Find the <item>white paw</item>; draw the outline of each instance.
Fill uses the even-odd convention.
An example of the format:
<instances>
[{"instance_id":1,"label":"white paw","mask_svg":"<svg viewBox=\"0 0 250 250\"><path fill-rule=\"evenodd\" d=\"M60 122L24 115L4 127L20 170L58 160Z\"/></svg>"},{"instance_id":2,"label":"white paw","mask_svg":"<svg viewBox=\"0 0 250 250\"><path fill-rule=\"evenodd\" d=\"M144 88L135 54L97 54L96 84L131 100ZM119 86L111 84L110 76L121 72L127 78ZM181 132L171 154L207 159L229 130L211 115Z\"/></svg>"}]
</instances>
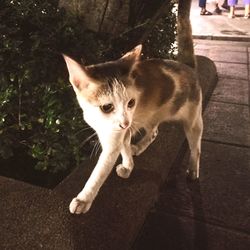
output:
<instances>
[{"instance_id":1,"label":"white paw","mask_svg":"<svg viewBox=\"0 0 250 250\"><path fill-rule=\"evenodd\" d=\"M188 179L190 179L192 181L197 180L199 177L199 175L197 171L196 170L192 170L188 169L187 171L187 175Z\"/></svg>"},{"instance_id":2,"label":"white paw","mask_svg":"<svg viewBox=\"0 0 250 250\"><path fill-rule=\"evenodd\" d=\"M116 168L117 175L121 177L122 178L128 178L130 176L132 169L127 168L125 167L121 164L119 164Z\"/></svg>"},{"instance_id":3,"label":"white paw","mask_svg":"<svg viewBox=\"0 0 250 250\"><path fill-rule=\"evenodd\" d=\"M92 202L85 201L80 199L76 197L71 201L71 202L69 206L69 209L72 214L76 214L85 213L89 210L92 204Z\"/></svg>"}]
</instances>

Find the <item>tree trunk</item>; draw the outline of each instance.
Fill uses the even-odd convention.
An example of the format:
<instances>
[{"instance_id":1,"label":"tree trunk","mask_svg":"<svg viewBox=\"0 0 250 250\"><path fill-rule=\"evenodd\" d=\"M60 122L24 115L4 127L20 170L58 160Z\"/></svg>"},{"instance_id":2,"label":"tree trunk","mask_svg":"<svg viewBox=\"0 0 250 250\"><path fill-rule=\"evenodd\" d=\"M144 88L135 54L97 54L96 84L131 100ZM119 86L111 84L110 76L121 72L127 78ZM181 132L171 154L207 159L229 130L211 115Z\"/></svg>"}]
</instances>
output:
<instances>
[{"instance_id":1,"label":"tree trunk","mask_svg":"<svg viewBox=\"0 0 250 250\"><path fill-rule=\"evenodd\" d=\"M74 1L66 0L59 0L59 6L64 8L72 14L83 20L84 27L93 31L111 34L112 36L116 36L137 25L143 22L147 19L152 17L159 9L163 3L169 3L171 0L72 0Z\"/></svg>"},{"instance_id":2,"label":"tree trunk","mask_svg":"<svg viewBox=\"0 0 250 250\"><path fill-rule=\"evenodd\" d=\"M68 11L79 18L83 20L83 25L87 28L93 31L97 32L108 33L114 35L118 34L124 31L128 26L129 8L129 4L130 0L75 0L71 1L67 0L60 0L59 5L61 7L63 7Z\"/></svg>"}]
</instances>

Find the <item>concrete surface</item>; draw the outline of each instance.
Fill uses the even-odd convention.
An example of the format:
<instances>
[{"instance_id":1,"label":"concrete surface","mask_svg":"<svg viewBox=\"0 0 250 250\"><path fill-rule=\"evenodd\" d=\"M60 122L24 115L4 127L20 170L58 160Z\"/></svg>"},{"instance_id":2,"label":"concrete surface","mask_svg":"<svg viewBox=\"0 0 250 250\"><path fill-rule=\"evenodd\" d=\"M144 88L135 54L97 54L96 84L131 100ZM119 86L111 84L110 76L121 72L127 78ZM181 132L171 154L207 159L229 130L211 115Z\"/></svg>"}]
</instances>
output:
<instances>
[{"instance_id":1,"label":"concrete surface","mask_svg":"<svg viewBox=\"0 0 250 250\"><path fill-rule=\"evenodd\" d=\"M250 19L243 19L244 13L244 7L243 0L239 0L236 9L236 18L232 19L228 19L228 13L225 9L221 8L222 10L222 15L202 16L200 14L200 9L198 5L198 0L192 0L191 14L191 18L193 33L194 38L199 39L221 40L238 41L250 41ZM207 10L213 12L215 8L214 4L212 0L207 0ZM219 5L221 6L224 1L220 0Z\"/></svg>"},{"instance_id":2,"label":"concrete surface","mask_svg":"<svg viewBox=\"0 0 250 250\"><path fill-rule=\"evenodd\" d=\"M187 161L187 156L175 164L170 171L168 179L162 187L158 201L148 215L143 228L132 249L139 250L168 250L245 250L250 249L250 201L249 197L250 183L250 141L249 88L250 84L249 73L249 61L250 43L239 42L217 41L195 40L195 50L200 54L204 54L214 59L218 72L219 80L204 114L204 131L202 145L200 181L191 183L186 181L185 168ZM235 65L235 70L231 70L231 65ZM224 57L220 55L222 50Z\"/></svg>"}]
</instances>

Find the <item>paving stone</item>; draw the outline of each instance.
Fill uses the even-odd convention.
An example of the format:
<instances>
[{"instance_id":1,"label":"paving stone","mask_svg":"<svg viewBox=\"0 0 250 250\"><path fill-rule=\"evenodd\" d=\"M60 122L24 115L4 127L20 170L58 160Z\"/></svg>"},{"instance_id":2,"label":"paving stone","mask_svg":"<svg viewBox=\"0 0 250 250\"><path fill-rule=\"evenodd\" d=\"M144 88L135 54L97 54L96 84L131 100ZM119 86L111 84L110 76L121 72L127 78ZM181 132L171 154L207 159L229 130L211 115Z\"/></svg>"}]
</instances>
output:
<instances>
[{"instance_id":1,"label":"paving stone","mask_svg":"<svg viewBox=\"0 0 250 250\"><path fill-rule=\"evenodd\" d=\"M233 63L215 62L217 69L219 77L226 78L243 79L248 80L248 68L246 64Z\"/></svg>"},{"instance_id":2,"label":"paving stone","mask_svg":"<svg viewBox=\"0 0 250 250\"><path fill-rule=\"evenodd\" d=\"M248 93L248 84L249 84L247 80L235 79L224 78L220 78L211 98L211 100L225 102L242 104L246 104L246 106L249 102Z\"/></svg>"},{"instance_id":3,"label":"paving stone","mask_svg":"<svg viewBox=\"0 0 250 250\"><path fill-rule=\"evenodd\" d=\"M246 63L248 62L247 57L247 49L244 45L243 47L237 46L238 47L228 45L228 46L224 44L223 47L223 54L221 49L221 45L206 46L208 45L206 44L198 44L194 47L196 55L201 55L206 56L211 59L215 61L226 62L242 63Z\"/></svg>"},{"instance_id":4,"label":"paving stone","mask_svg":"<svg viewBox=\"0 0 250 250\"><path fill-rule=\"evenodd\" d=\"M205 250L250 250L250 236L246 234L225 229L208 224L185 217L178 216L167 214L158 214L152 214L145 225L143 233L134 245L133 250Z\"/></svg>"},{"instance_id":5,"label":"paving stone","mask_svg":"<svg viewBox=\"0 0 250 250\"><path fill-rule=\"evenodd\" d=\"M209 50L207 49L195 49L195 53L196 55L200 55L204 56L209 57Z\"/></svg>"},{"instance_id":6,"label":"paving stone","mask_svg":"<svg viewBox=\"0 0 250 250\"><path fill-rule=\"evenodd\" d=\"M199 181L195 182L187 182L186 177L186 164L188 157L186 157L185 164L177 166L167 182L162 188L159 200L156 206L157 211L164 213L168 213L191 217L208 223L227 228L233 229L250 234L250 216L246 216L246 211L250 211L250 200L249 196L250 184L249 180L250 168L250 152L249 148L244 148L208 142L203 142L202 147L200 177Z\"/></svg>"},{"instance_id":7,"label":"paving stone","mask_svg":"<svg viewBox=\"0 0 250 250\"><path fill-rule=\"evenodd\" d=\"M228 49L223 48L223 52L221 48L222 47L220 47L209 51L209 53L208 57L214 61L220 62L235 63L248 63L248 60L246 51L243 52L239 51L232 51L231 48L233 47L226 48Z\"/></svg>"},{"instance_id":8,"label":"paving stone","mask_svg":"<svg viewBox=\"0 0 250 250\"><path fill-rule=\"evenodd\" d=\"M162 187L159 199L155 207L148 216L141 235L136 243L136 249L191 249L203 250L206 249L216 250L249 249L250 245L250 216L246 216L246 211L250 211L250 200L249 196L250 184L249 180L250 166L250 150L246 148L237 147L207 142L203 142L202 146L201 167L200 179L196 182L188 182L186 178L185 169L186 164L177 166L177 168L172 171L166 184Z\"/></svg>"},{"instance_id":9,"label":"paving stone","mask_svg":"<svg viewBox=\"0 0 250 250\"><path fill-rule=\"evenodd\" d=\"M249 107L244 105L240 105L225 103L211 101L208 106L204 114L204 129L203 138L209 140L214 140L227 143L238 144L246 146L250 146L250 131L249 126L250 122L249 111Z\"/></svg>"},{"instance_id":10,"label":"paving stone","mask_svg":"<svg viewBox=\"0 0 250 250\"><path fill-rule=\"evenodd\" d=\"M249 43L239 42L234 42L228 41L230 42L221 41L217 41L199 40L194 40L195 42L195 49L204 49L212 51L213 50L218 50L222 51L222 47L223 49L223 51L227 51L242 52L247 52L248 48L248 46L250 47Z\"/></svg>"},{"instance_id":11,"label":"paving stone","mask_svg":"<svg viewBox=\"0 0 250 250\"><path fill-rule=\"evenodd\" d=\"M246 148L213 143L203 142L202 145L201 170L201 176L199 185L195 184L189 188L196 193L200 190L200 197L197 197L197 200L202 200L203 208L204 208L203 213L205 216L207 221L223 226L226 228L230 228L250 234L250 217L247 211L250 211L250 199L249 195L250 185L250 148Z\"/></svg>"}]
</instances>

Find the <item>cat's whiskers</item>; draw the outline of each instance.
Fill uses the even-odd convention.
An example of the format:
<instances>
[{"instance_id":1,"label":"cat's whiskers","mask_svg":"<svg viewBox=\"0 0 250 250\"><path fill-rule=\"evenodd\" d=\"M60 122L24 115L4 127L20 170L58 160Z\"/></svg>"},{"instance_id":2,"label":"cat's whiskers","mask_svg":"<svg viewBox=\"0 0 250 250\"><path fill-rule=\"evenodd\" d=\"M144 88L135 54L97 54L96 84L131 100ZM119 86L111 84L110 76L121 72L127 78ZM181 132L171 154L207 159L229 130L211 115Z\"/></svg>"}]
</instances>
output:
<instances>
[{"instance_id":1,"label":"cat's whiskers","mask_svg":"<svg viewBox=\"0 0 250 250\"><path fill-rule=\"evenodd\" d=\"M92 156L95 155L96 156L101 147L101 145L99 141L97 140L95 143L91 153L90 158L94 157Z\"/></svg>"},{"instance_id":2,"label":"cat's whiskers","mask_svg":"<svg viewBox=\"0 0 250 250\"><path fill-rule=\"evenodd\" d=\"M98 134L95 132L94 133L85 139L80 145L80 147L84 146L85 144L86 143L95 136Z\"/></svg>"},{"instance_id":3,"label":"cat's whiskers","mask_svg":"<svg viewBox=\"0 0 250 250\"><path fill-rule=\"evenodd\" d=\"M91 159L94 154L95 148L97 144L97 143L96 141L90 155L90 157Z\"/></svg>"},{"instance_id":4,"label":"cat's whiskers","mask_svg":"<svg viewBox=\"0 0 250 250\"><path fill-rule=\"evenodd\" d=\"M92 130L94 129L89 126L87 126L81 129L75 133L75 136L79 135L80 133L88 130Z\"/></svg>"},{"instance_id":5,"label":"cat's whiskers","mask_svg":"<svg viewBox=\"0 0 250 250\"><path fill-rule=\"evenodd\" d=\"M130 138L132 138L133 132L133 128L131 127L130 126L128 130Z\"/></svg>"},{"instance_id":6,"label":"cat's whiskers","mask_svg":"<svg viewBox=\"0 0 250 250\"><path fill-rule=\"evenodd\" d=\"M140 127L136 126L141 124L138 123L140 122L133 121L133 122L130 127L132 130L132 135L136 133L140 133L138 134L141 135L141 132Z\"/></svg>"},{"instance_id":7,"label":"cat's whiskers","mask_svg":"<svg viewBox=\"0 0 250 250\"><path fill-rule=\"evenodd\" d=\"M101 148L101 143L98 141L96 142L97 146L95 154L96 157Z\"/></svg>"},{"instance_id":8,"label":"cat's whiskers","mask_svg":"<svg viewBox=\"0 0 250 250\"><path fill-rule=\"evenodd\" d=\"M135 129L133 125L132 124L129 128L130 136L131 138L132 136L136 131L136 127Z\"/></svg>"}]
</instances>

